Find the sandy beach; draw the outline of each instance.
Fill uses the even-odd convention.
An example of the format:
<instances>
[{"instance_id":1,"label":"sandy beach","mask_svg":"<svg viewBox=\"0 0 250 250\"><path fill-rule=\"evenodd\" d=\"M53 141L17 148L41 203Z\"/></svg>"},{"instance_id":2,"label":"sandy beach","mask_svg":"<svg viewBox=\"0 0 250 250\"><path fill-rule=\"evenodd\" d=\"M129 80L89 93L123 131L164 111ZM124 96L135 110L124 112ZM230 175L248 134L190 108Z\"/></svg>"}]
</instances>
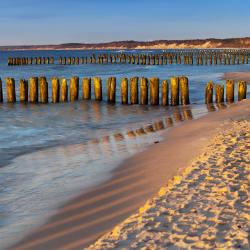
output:
<instances>
[{"instance_id":1,"label":"sandy beach","mask_svg":"<svg viewBox=\"0 0 250 250\"><path fill-rule=\"evenodd\" d=\"M101 238L87 249L211 249L249 249L250 245L249 240L250 216L249 217L250 151L250 104L249 100L226 110L194 122L196 126L203 120L209 122L207 129L216 131L216 135L209 139L209 145L203 148L203 152L182 171L168 182L165 186L160 189L156 197L147 201L145 205L140 208L138 212L127 219ZM217 124L216 127L211 128L209 124ZM245 112L239 112L239 108Z\"/></svg>"},{"instance_id":2,"label":"sandy beach","mask_svg":"<svg viewBox=\"0 0 250 250\"><path fill-rule=\"evenodd\" d=\"M178 126L171 129L164 134L164 141L153 145L145 151L134 156L126 161L114 171L112 179L77 197L61 208L56 215L51 218L50 221L10 249L81 249L85 248L131 215L137 212L140 207L144 204L146 200L151 199L156 196L160 188L165 186L169 180L180 180L178 176L182 174L184 169L191 164L192 160L202 154L204 148L211 144L211 139L221 131L233 125L232 120L237 120L249 113L250 107L249 99L233 105L230 108L210 113L206 116L200 119L183 122ZM125 232L116 230L106 235L91 248L98 248L115 247L122 238ZM137 221L147 209L147 204L140 213L133 216L120 225L119 228L127 228L127 224L131 219ZM163 195L167 194L168 187L159 192ZM126 247L131 247L127 241ZM226 145L219 144L222 148Z\"/></svg>"},{"instance_id":3,"label":"sandy beach","mask_svg":"<svg viewBox=\"0 0 250 250\"><path fill-rule=\"evenodd\" d=\"M243 80L247 82L247 84L250 84L250 72L228 72L224 74L223 79L232 79L236 81L238 81Z\"/></svg>"}]
</instances>

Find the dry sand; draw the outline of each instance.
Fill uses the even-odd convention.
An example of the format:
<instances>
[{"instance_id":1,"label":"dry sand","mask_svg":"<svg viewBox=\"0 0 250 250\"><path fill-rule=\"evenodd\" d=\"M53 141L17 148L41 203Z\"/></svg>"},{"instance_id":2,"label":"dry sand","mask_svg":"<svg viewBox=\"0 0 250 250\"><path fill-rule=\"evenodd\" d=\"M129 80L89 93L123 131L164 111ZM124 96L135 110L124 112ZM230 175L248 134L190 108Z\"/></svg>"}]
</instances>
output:
<instances>
[{"instance_id":1,"label":"dry sand","mask_svg":"<svg viewBox=\"0 0 250 250\"><path fill-rule=\"evenodd\" d=\"M101 235L110 230L116 225L138 210L146 201L156 195L160 187L164 186L173 176L183 172L183 170L193 159L201 154L202 148L208 145L211 139L218 131L230 125L232 119L236 119L250 113L250 103L248 99L229 108L215 113L211 113L204 117L199 119L186 122L166 132L164 141L154 145L145 151L136 155L125 162L113 172L113 178L109 181L79 196L61 208L55 216L46 224L27 237L21 242L11 249L82 249L95 241ZM111 238L115 235L109 234L111 239L115 241L119 238ZM106 235L103 239L105 245Z\"/></svg>"},{"instance_id":2,"label":"dry sand","mask_svg":"<svg viewBox=\"0 0 250 250\"><path fill-rule=\"evenodd\" d=\"M167 185L161 188L157 196L140 208L138 213L134 214L101 238L87 249L212 249L250 249L249 237L250 229L250 135L250 102L246 100L244 104L214 115L191 123L194 128L202 120L210 123L202 128L209 130L222 125L216 135L204 149L202 154L186 167L182 174L173 178ZM240 106L245 111L240 115L236 112ZM182 155L181 147L176 149L178 156ZM161 164L166 166L167 159ZM197 133L202 132L197 129Z\"/></svg>"}]
</instances>

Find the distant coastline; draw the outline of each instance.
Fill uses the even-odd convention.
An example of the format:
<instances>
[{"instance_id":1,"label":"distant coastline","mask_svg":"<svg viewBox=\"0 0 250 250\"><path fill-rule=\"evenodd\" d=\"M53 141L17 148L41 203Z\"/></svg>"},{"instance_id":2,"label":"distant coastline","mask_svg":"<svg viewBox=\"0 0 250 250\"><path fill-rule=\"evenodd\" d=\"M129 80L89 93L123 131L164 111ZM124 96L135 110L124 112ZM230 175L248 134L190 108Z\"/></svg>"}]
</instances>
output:
<instances>
[{"instance_id":1,"label":"distant coastline","mask_svg":"<svg viewBox=\"0 0 250 250\"><path fill-rule=\"evenodd\" d=\"M192 49L227 48L239 48L246 49L250 48L250 37L243 38L235 38L221 39L211 38L207 39L175 40L166 40L144 41L120 41L101 43L69 43L54 45L26 45L4 46L0 46L0 51L27 50L94 50L106 50L121 49L119 50L132 49L140 50L143 49Z\"/></svg>"}]
</instances>

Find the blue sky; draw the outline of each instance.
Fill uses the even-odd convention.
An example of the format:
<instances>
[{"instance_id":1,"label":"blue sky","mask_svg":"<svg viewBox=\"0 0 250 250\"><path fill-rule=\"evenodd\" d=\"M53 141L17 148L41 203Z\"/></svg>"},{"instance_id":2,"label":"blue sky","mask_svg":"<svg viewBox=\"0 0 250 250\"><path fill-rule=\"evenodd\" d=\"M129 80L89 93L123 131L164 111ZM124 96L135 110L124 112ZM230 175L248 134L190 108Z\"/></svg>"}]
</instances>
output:
<instances>
[{"instance_id":1,"label":"blue sky","mask_svg":"<svg viewBox=\"0 0 250 250\"><path fill-rule=\"evenodd\" d=\"M207 38L214 37L222 38L229 37L241 37L250 36L250 0L0 0L0 45L47 44L55 44L71 42L100 42L126 40L141 40L174 39Z\"/></svg>"}]
</instances>

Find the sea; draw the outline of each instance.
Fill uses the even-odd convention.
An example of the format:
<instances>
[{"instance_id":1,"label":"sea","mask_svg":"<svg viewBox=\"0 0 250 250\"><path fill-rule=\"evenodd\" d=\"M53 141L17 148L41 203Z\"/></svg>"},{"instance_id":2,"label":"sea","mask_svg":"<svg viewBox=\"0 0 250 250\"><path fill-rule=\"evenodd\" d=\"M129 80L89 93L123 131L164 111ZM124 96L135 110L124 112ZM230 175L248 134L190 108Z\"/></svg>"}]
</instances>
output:
<instances>
[{"instance_id":1,"label":"sea","mask_svg":"<svg viewBox=\"0 0 250 250\"><path fill-rule=\"evenodd\" d=\"M162 132L170 128L169 121L173 127L188 119L196 119L212 111L217 111L219 107L208 108L204 103L204 90L207 82L223 83L222 77L225 72L250 71L250 65L177 65L142 65L118 64L48 65L7 66L8 57L74 57L83 57L101 53L110 53L110 51L76 51L64 50L62 51L0 51L0 77L3 83L4 97L6 101L5 77L15 78L17 98L19 93L19 80L37 76L46 76L49 84L49 94L51 98L51 77L64 77L69 80L72 76L87 77L100 76L103 81L103 102L96 102L92 95L92 100L88 101L81 100L70 103L46 104L23 104L18 102L14 104L0 103L0 249L4 249L19 241L30 232L44 223L55 213L58 207L79 194L111 178L113 170L127 158L144 150L151 145L162 140ZM173 107L130 105L120 105L120 79L124 77L158 77L162 80L168 79L172 76L183 76L187 76L189 81L191 105L183 107ZM107 104L105 87L106 79L114 75L117 79L117 103L113 105ZM148 50L142 51L127 50L125 51L112 51L112 53L163 53L161 50ZM153 127L153 131L147 132L146 127ZM250 94L248 89L248 98Z\"/></svg>"}]
</instances>

